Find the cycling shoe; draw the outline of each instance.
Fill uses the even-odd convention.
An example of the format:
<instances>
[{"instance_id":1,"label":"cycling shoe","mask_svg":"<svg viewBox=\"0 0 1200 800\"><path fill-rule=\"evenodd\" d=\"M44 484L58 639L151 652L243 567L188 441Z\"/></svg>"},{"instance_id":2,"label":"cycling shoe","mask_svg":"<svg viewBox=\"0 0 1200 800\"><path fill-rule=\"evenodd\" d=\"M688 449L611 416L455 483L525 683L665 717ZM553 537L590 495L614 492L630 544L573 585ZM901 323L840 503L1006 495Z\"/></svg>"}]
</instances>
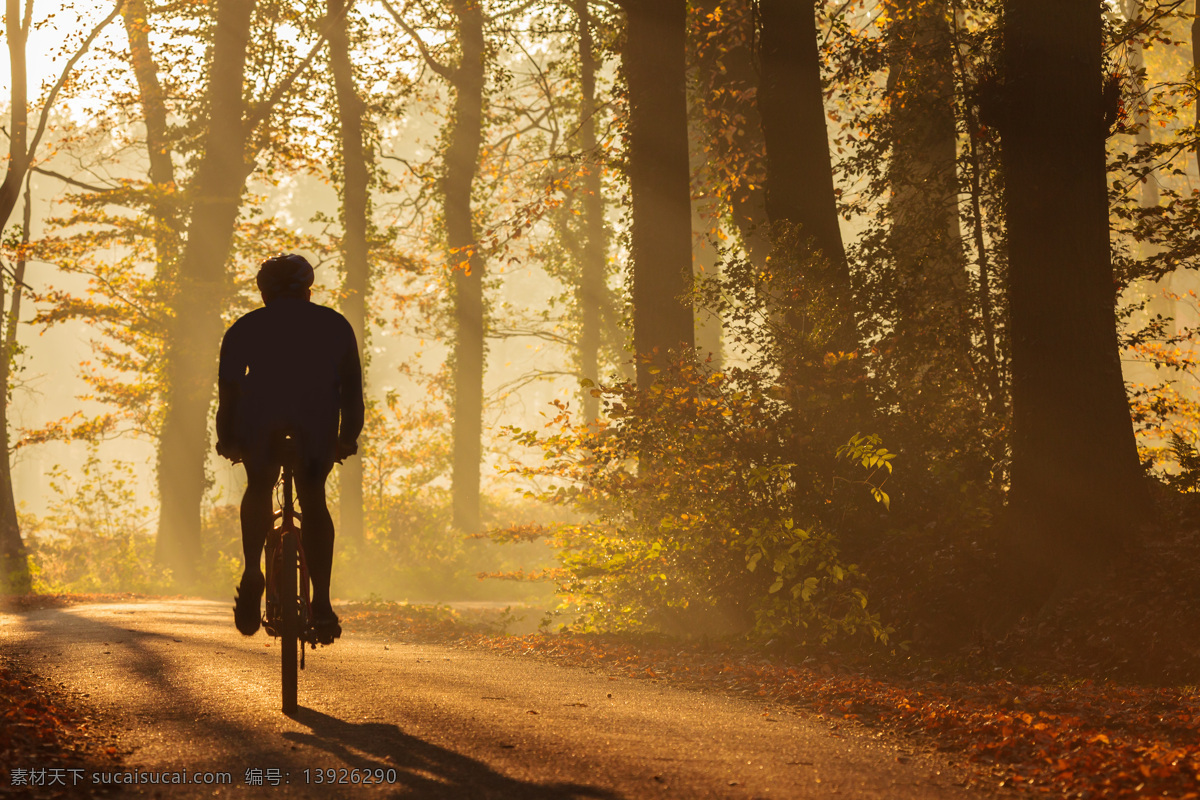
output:
<instances>
[{"instance_id":1,"label":"cycling shoe","mask_svg":"<svg viewBox=\"0 0 1200 800\"><path fill-rule=\"evenodd\" d=\"M316 642L323 645L329 645L342 634L338 617L331 610L326 612L316 612L312 624L312 633Z\"/></svg>"},{"instance_id":2,"label":"cycling shoe","mask_svg":"<svg viewBox=\"0 0 1200 800\"><path fill-rule=\"evenodd\" d=\"M244 575L235 596L234 614L236 628L244 635L249 636L255 634L259 629L261 620L260 615L260 607L266 581L260 576L248 576Z\"/></svg>"}]
</instances>

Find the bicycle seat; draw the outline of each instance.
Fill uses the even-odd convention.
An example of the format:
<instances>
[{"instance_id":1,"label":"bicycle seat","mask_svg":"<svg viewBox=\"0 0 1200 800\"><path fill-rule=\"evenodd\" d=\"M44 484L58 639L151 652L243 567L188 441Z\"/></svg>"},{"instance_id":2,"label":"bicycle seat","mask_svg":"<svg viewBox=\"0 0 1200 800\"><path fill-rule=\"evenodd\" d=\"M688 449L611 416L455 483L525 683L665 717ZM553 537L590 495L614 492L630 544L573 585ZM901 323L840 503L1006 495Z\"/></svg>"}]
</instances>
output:
<instances>
[{"instance_id":1,"label":"bicycle seat","mask_svg":"<svg viewBox=\"0 0 1200 800\"><path fill-rule=\"evenodd\" d=\"M298 467L301 449L300 444L300 436L298 432L289 428L275 432L272 436L270 446L273 459L282 465L294 468Z\"/></svg>"}]
</instances>

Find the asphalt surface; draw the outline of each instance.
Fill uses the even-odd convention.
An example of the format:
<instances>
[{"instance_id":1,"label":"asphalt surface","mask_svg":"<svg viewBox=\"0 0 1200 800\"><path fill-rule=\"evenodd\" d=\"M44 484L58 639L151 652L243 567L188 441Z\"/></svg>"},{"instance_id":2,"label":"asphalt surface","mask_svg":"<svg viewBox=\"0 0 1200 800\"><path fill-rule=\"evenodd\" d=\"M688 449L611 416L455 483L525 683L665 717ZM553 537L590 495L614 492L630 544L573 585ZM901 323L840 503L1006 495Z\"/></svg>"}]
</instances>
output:
<instances>
[{"instance_id":1,"label":"asphalt surface","mask_svg":"<svg viewBox=\"0 0 1200 800\"><path fill-rule=\"evenodd\" d=\"M116 736L126 773L67 775L77 782L125 781L116 797L207 797L231 795L288 797L528 798L534 800L581 798L982 798L991 794L964 786L966 774L934 753L882 734L832 727L820 719L742 699L475 650L399 642L348 633L335 646L311 651L300 678L299 711L289 718L279 711L279 647L263 633L246 638L236 633L228 605L199 601L88 605L0 616L0 652L64 687ZM189 784L151 784L151 772L168 781L188 780ZM9 768L37 769L36 763Z\"/></svg>"}]
</instances>

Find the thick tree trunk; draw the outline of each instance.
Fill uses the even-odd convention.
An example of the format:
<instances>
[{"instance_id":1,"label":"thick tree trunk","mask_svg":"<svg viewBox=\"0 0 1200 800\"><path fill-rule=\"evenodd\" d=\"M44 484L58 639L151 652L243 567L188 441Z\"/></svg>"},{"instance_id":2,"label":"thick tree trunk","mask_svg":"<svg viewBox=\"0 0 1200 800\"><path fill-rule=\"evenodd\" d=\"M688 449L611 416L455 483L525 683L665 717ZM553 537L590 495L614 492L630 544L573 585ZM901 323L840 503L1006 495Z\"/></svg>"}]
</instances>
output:
<instances>
[{"instance_id":1,"label":"thick tree trunk","mask_svg":"<svg viewBox=\"0 0 1200 800\"><path fill-rule=\"evenodd\" d=\"M173 570L176 580L186 582L194 578L200 554L201 502L206 486L205 466L208 447L208 419L223 323L221 313L232 289L227 264L248 170L245 153L246 132L243 120L243 89L250 24L255 0L218 0L207 95L209 112L204 137L204 149L192 182L192 211L187 240L169 302L172 318L165 354L166 403L158 454L158 483L160 503L156 559Z\"/></svg>"},{"instance_id":2,"label":"thick tree trunk","mask_svg":"<svg viewBox=\"0 0 1200 800\"><path fill-rule=\"evenodd\" d=\"M485 355L485 316L483 290L484 259L479 251L471 202L472 188L477 175L482 141L483 98L485 57L482 9L478 0L451 0L451 6L456 17L461 58L452 80L455 95L452 125L448 138L442 186L449 261L453 269L453 290L456 331L453 355L454 391L452 487L454 525L472 534L481 528L480 477L482 458L482 416Z\"/></svg>"},{"instance_id":3,"label":"thick tree trunk","mask_svg":"<svg viewBox=\"0 0 1200 800\"><path fill-rule=\"evenodd\" d=\"M1038 548L1043 564L1056 571L1114 553L1147 508L1147 492L1139 464L1118 353L1107 200L1101 9L1089 0L1008 0L1004 17L1006 118L1002 132L1002 161L1006 179L1012 364L1013 435L1010 511L1019 539Z\"/></svg>"},{"instance_id":4,"label":"thick tree trunk","mask_svg":"<svg viewBox=\"0 0 1200 800\"><path fill-rule=\"evenodd\" d=\"M352 325L360 347L365 376L369 357L366 336L366 300L369 290L370 273L368 243L370 206L369 191L370 181L369 162L364 129L365 104L357 90L352 66L345 0L328 0L328 18L337 21L330 32L328 42L338 108L343 170L342 193L343 236L341 246L344 274L342 311ZM343 463L339 471L340 525L341 534L353 541L362 541L364 532L362 460L353 455Z\"/></svg>"},{"instance_id":5,"label":"thick tree trunk","mask_svg":"<svg viewBox=\"0 0 1200 800\"><path fill-rule=\"evenodd\" d=\"M608 293L605 281L607 255L602 188L603 157L599 150L596 129L595 75L597 63L594 51L588 0L575 0L575 9L578 22L581 102L580 108L579 146L586 159L586 173L583 179L582 211L584 231L577 299L580 315L579 359L581 377L599 383L602 319ZM599 399L585 389L582 398L583 418L593 421L599 414Z\"/></svg>"},{"instance_id":6,"label":"thick tree trunk","mask_svg":"<svg viewBox=\"0 0 1200 800\"><path fill-rule=\"evenodd\" d=\"M692 261L687 116L685 93L686 0L620 0L627 17L623 65L629 100L628 141L628 173L632 210L631 243L634 344L638 354L637 385L645 389L651 385L653 364L643 357L652 355L659 364L666 360L669 351L694 347L694 323L690 292Z\"/></svg>"},{"instance_id":7,"label":"thick tree trunk","mask_svg":"<svg viewBox=\"0 0 1200 800\"><path fill-rule=\"evenodd\" d=\"M830 265L829 276L837 284L836 289L849 299L850 277L838 220L831 159L829 149L817 37L814 0L760 0L760 78L758 102L766 148L767 171L766 210L772 224L785 222L800 226L802 235L813 240Z\"/></svg>"}]
</instances>

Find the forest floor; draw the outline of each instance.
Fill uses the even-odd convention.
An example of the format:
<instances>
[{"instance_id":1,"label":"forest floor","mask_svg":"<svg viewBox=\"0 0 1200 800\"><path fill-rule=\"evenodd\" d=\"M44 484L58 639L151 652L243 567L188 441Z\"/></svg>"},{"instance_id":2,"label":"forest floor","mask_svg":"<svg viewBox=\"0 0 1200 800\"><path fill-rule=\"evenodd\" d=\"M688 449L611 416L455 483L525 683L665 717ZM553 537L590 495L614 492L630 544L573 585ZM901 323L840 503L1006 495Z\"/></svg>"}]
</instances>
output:
<instances>
[{"instance_id":1,"label":"forest floor","mask_svg":"<svg viewBox=\"0 0 1200 800\"><path fill-rule=\"evenodd\" d=\"M93 794L72 785L71 775L110 768L119 761L118 751L110 733L80 709L78 699L7 656L0 658L0 764L37 764L41 774L32 780L37 780L36 796L44 798L77 797ZM110 599L129 599L132 595L64 595L50 596L30 595L17 597L0 597L0 611L22 611ZM0 796L27 796L33 793L30 787L17 787L9 780L0 785Z\"/></svg>"},{"instance_id":2,"label":"forest floor","mask_svg":"<svg viewBox=\"0 0 1200 800\"><path fill-rule=\"evenodd\" d=\"M1151 687L1119 682L1032 674L1028 669L988 668L962 661L896 658L878 664L855 656L809 657L801 663L726 643L692 643L661 637L555 634L504 635L508 612L457 612L449 608L357 603L341 609L346 630L477 648L605 670L611 674L737 694L811 711L836 724L840 719L925 740L939 750L963 757L976 767L981 783L1077 798L1138 798L1162 796L1185 800L1200 798L1200 690L1195 686Z\"/></svg>"},{"instance_id":3,"label":"forest floor","mask_svg":"<svg viewBox=\"0 0 1200 800\"><path fill-rule=\"evenodd\" d=\"M1186 800L1200 799L1200 692L1195 685L1160 685L1078 677L1078 670L1037 671L965 658L896 657L882 661L847 655L787 659L729 643L680 642L669 638L536 633L507 635L514 614L505 611L362 602L339 607L346 633L380 636L399 642L437 644L582 666L618 677L721 692L806 710L835 726L844 723L918 739L974 766L979 784L1077 798L1125 798L1163 796ZM21 763L36 753L39 763L60 768L118 758L116 750L84 719L70 709L71 699L10 663L0 666L0 763ZM123 597L61 596L13 599L8 610L51 608ZM48 787L38 796L56 796Z\"/></svg>"}]
</instances>

